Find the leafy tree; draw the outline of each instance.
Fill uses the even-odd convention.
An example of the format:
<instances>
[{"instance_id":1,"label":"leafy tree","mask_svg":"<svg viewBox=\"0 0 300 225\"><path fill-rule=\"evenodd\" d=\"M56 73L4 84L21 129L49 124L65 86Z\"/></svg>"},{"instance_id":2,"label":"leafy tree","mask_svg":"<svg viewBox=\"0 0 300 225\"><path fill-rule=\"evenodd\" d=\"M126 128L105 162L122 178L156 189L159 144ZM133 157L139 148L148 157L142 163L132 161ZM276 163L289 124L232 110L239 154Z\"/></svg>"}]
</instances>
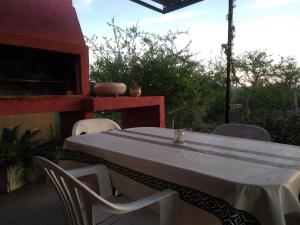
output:
<instances>
[{"instance_id":1,"label":"leafy tree","mask_svg":"<svg viewBox=\"0 0 300 225\"><path fill-rule=\"evenodd\" d=\"M180 37L187 34L186 32L169 32L165 35L161 35L139 31L137 25L124 29L116 25L113 20L109 25L112 29L114 34L112 38L103 37L103 43L98 44L97 38L95 36L88 41L96 60L91 66L91 78L92 82L102 82L106 81L123 82L129 86L133 80L143 88L143 95L161 95L165 96L166 109L167 115L167 125L171 126L172 120L176 120L175 125L179 127L191 127L195 124L194 120L199 120L202 115L200 107L205 105L205 95L207 92L207 88L201 84L209 81L209 77L204 76L204 67L198 62L193 59L193 55L190 50L190 41L184 47L178 48L177 41Z\"/></svg>"},{"instance_id":2,"label":"leafy tree","mask_svg":"<svg viewBox=\"0 0 300 225\"><path fill-rule=\"evenodd\" d=\"M235 59L235 63L236 71L238 75L240 78L240 85L249 85L253 86L262 85L269 83L272 77L273 73L272 68L273 70L273 61L275 60L271 59L271 56L265 51L257 50L253 51L249 51L239 56Z\"/></svg>"},{"instance_id":3,"label":"leafy tree","mask_svg":"<svg viewBox=\"0 0 300 225\"><path fill-rule=\"evenodd\" d=\"M278 82L283 84L287 86L294 87L298 85L300 80L300 67L298 66L296 61L295 58L289 57L281 57L279 62L274 66L275 68L274 73L275 71L275 74L278 78L279 81Z\"/></svg>"},{"instance_id":4,"label":"leafy tree","mask_svg":"<svg viewBox=\"0 0 300 225\"><path fill-rule=\"evenodd\" d=\"M110 81L127 83L128 87L133 80L143 88L143 95L160 95L165 96L166 116L166 126L171 126L175 120L175 127L188 128L198 131L208 132L223 123L225 98L226 62L221 56L206 62L196 61L190 49L190 42L180 49L177 44L178 39L187 34L186 32L171 32L161 35L140 31L137 25L124 29L116 25L113 19L110 25L114 35L110 38L104 37L101 43L94 35L88 42L96 60L91 66L91 82L98 82ZM283 57L276 63L268 51L256 50L246 52L238 56L234 61L236 76L232 78L232 82L235 86L232 90L232 103L237 107L232 110L232 121L243 123L254 124L264 127L271 133L273 141L288 143L299 144L300 136L299 128L300 118L297 113L300 94L298 88L300 76L299 67L294 59L289 57Z\"/></svg>"},{"instance_id":5,"label":"leafy tree","mask_svg":"<svg viewBox=\"0 0 300 225\"><path fill-rule=\"evenodd\" d=\"M288 94L287 98L289 98L291 103L292 109L293 107L294 112L298 112L298 94L299 92L298 87L300 79L300 68L297 64L297 63L295 59L291 57L281 57L280 61L275 66L275 72L278 79L278 82L282 84L286 90L287 88L288 90Z\"/></svg>"},{"instance_id":6,"label":"leafy tree","mask_svg":"<svg viewBox=\"0 0 300 225\"><path fill-rule=\"evenodd\" d=\"M241 107L233 111L233 120L236 122L254 124L264 127L271 133L273 141L282 143L299 144L300 134L297 127L295 125L300 123L300 118L298 114L298 100L299 92L298 88L300 72L299 67L295 59L290 57L283 57L276 63L266 51L257 51L247 52L239 56L236 61L237 69L240 77L240 81L241 88L234 92L233 101Z\"/></svg>"}]
</instances>

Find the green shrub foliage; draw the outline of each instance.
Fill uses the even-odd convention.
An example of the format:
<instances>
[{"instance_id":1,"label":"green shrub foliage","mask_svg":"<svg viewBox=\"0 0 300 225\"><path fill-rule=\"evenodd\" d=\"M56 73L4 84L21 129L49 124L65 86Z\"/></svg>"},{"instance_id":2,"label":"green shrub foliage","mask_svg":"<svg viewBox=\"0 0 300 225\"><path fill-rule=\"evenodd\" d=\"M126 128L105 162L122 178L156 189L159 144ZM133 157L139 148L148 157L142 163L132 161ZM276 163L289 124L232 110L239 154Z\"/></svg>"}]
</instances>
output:
<instances>
[{"instance_id":1,"label":"green shrub foliage","mask_svg":"<svg viewBox=\"0 0 300 225\"><path fill-rule=\"evenodd\" d=\"M36 137L40 130L34 130L28 129L21 133L19 132L20 126L16 126L12 128L7 128L5 126L2 130L0 142L0 168L6 168L10 169L10 166L14 166L19 172L20 175L17 180L23 184L28 184L32 183L35 179L35 172L36 168L32 156L39 155L45 157L53 161L57 161L59 156L59 143L58 139L53 139L45 142L41 140Z\"/></svg>"},{"instance_id":2,"label":"green shrub foliage","mask_svg":"<svg viewBox=\"0 0 300 225\"><path fill-rule=\"evenodd\" d=\"M112 29L113 34L111 38L105 37L99 39L95 36L86 40L93 54L94 61L91 65L90 79L92 84L99 82L122 82L129 86L134 82L141 86L143 95L155 96L160 95L165 96L166 116L166 126L170 128L175 120L175 127L186 128L198 131L208 132L224 122L226 62L222 56L214 59L199 61L190 50L190 40L180 49L177 41L185 40L188 36L188 32L168 32L164 35L155 34L141 31L137 25L124 29L116 25L113 20L109 25ZM232 78L231 121L258 125L264 127L271 133L273 141L300 145L300 120L298 103L300 95L299 90L300 69L295 59L290 57L282 57L276 60L265 50L255 50L246 52L234 58L234 74Z\"/></svg>"},{"instance_id":3,"label":"green shrub foliage","mask_svg":"<svg viewBox=\"0 0 300 225\"><path fill-rule=\"evenodd\" d=\"M90 77L92 83L112 81L115 82L123 82L128 86L135 82L142 87L142 91L143 95L156 96L165 96L165 101L167 120L167 126L171 126L173 119L176 127L189 127L198 128L209 104L207 96L213 95L209 92L216 92L211 87L219 86L208 76L204 76L205 72L202 64L193 59L193 55L190 50L190 41L182 48L178 49L177 44L178 40L183 38L188 34L185 32L174 32L169 31L166 35L161 35L140 31L137 25L124 29L118 26L113 21L109 24L113 31L113 38L108 38L104 37L101 43L95 35L90 39L88 39L88 43L94 55L95 61L91 66L91 72ZM221 90L224 87L220 86Z\"/></svg>"}]
</instances>

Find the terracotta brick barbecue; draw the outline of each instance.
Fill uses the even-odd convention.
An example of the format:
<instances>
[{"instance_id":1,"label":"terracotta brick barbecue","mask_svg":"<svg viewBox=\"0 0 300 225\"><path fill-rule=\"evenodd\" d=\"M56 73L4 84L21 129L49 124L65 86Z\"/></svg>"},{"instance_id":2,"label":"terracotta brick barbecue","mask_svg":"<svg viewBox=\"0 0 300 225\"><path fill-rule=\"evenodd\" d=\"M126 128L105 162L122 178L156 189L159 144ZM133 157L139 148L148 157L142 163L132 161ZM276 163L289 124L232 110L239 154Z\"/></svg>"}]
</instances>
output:
<instances>
[{"instance_id":1,"label":"terracotta brick barbecue","mask_svg":"<svg viewBox=\"0 0 300 225\"><path fill-rule=\"evenodd\" d=\"M76 13L71 0L1 0L0 5L0 115L8 115L50 112L60 112L61 126L61 133L63 137L69 136L74 122L80 119L93 117L93 112L116 109L122 110L122 127L147 126L164 126L164 98L160 96L152 97L141 97L137 98L131 97L89 97L89 63L88 52Z\"/></svg>"}]
</instances>

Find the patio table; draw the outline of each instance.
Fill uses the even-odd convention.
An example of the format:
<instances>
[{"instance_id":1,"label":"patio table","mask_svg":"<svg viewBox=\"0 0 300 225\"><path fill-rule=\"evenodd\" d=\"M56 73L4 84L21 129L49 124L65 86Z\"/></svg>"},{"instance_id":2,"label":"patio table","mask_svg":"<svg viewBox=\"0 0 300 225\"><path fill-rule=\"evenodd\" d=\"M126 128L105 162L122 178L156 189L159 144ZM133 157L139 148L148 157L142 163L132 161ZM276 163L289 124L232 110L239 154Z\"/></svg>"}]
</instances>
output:
<instances>
[{"instance_id":1,"label":"patio table","mask_svg":"<svg viewBox=\"0 0 300 225\"><path fill-rule=\"evenodd\" d=\"M113 182L120 192L135 197L141 197L155 190L173 189L178 192L182 201L182 212L183 224L204 224L275 225L286 225L284 215L291 213L300 213L299 195L300 187L300 148L296 146L208 134L186 131L184 136L185 142L179 145L173 142L174 130L164 128L141 127L121 130L75 136L70 137L66 139L64 145L66 157L92 163L103 163L107 165L111 172Z\"/></svg>"}]
</instances>

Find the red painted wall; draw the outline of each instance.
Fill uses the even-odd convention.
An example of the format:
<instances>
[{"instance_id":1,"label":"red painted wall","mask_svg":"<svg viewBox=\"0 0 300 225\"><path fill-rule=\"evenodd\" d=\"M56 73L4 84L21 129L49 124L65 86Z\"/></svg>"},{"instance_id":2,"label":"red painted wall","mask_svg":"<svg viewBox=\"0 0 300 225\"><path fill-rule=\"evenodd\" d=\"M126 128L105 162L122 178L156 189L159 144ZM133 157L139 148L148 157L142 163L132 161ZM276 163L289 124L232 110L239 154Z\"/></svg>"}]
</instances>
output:
<instances>
[{"instance_id":1,"label":"red painted wall","mask_svg":"<svg viewBox=\"0 0 300 225\"><path fill-rule=\"evenodd\" d=\"M145 126L164 126L164 97L142 97L138 98L130 97L108 98L89 98L89 66L88 49L85 43L77 16L71 0L0 0L0 44L12 45L56 51L76 54L80 55L80 60L78 82L78 92L81 95L71 96L35 96L15 98L0 98L0 115L6 115L51 112L61 112L62 137L70 136L73 123L80 119L89 118L93 116L92 112L97 111L117 109L123 109L122 122L124 127Z\"/></svg>"},{"instance_id":2,"label":"red painted wall","mask_svg":"<svg viewBox=\"0 0 300 225\"><path fill-rule=\"evenodd\" d=\"M0 0L0 44L6 44L26 47L43 49L76 54L80 55L81 61L79 70L81 74L77 77L78 81L78 92L85 96L89 95L89 77L88 69L89 71L88 49L85 44L84 39L75 10L71 3L71 0Z\"/></svg>"},{"instance_id":3,"label":"red painted wall","mask_svg":"<svg viewBox=\"0 0 300 225\"><path fill-rule=\"evenodd\" d=\"M18 36L22 36L28 38L35 38L43 40L49 40L59 42L63 42L76 45L85 46L83 36L75 10L70 4L66 4L67 1L55 0L1 0L0 7L0 31L2 35L6 34Z\"/></svg>"}]
</instances>

